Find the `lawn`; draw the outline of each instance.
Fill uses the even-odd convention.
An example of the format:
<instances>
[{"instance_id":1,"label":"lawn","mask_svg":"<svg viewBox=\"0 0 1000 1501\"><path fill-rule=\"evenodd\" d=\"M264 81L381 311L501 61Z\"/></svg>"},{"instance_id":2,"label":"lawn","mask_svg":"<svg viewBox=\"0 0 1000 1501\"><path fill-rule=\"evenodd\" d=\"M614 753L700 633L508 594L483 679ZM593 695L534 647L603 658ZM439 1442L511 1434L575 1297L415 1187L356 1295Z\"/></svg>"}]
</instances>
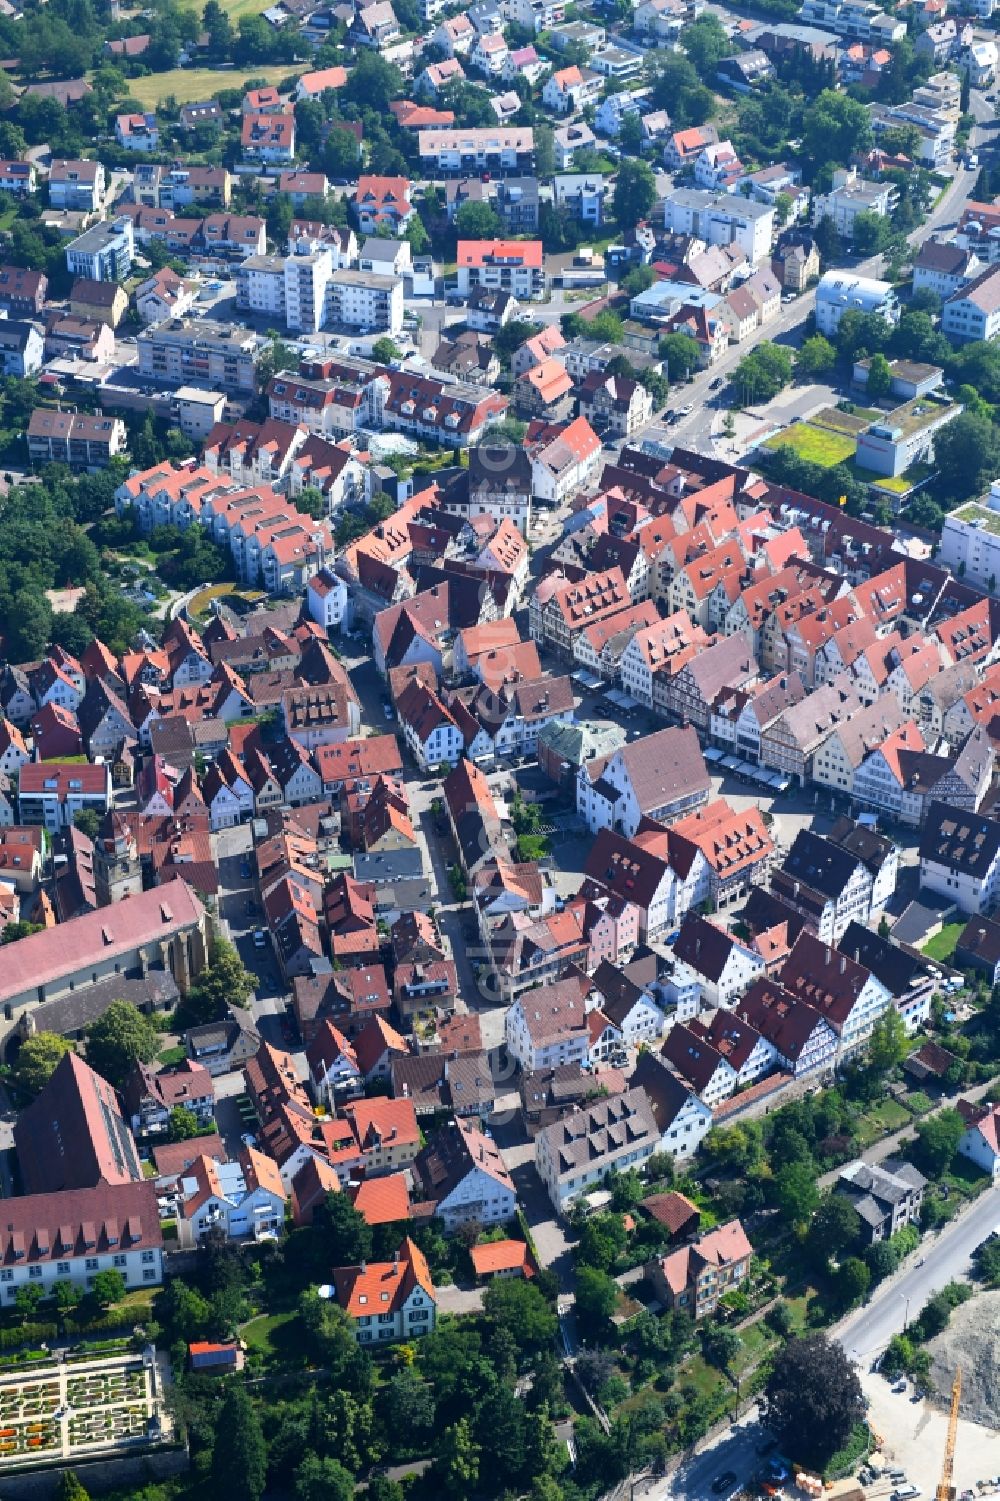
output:
<instances>
[{"instance_id":1,"label":"lawn","mask_svg":"<svg viewBox=\"0 0 1000 1501\"><path fill-rule=\"evenodd\" d=\"M924 1091L915 1091L907 1097L906 1103L911 1113L916 1116L922 1116L934 1108L934 1102Z\"/></svg>"},{"instance_id":2,"label":"lawn","mask_svg":"<svg viewBox=\"0 0 1000 1501\"><path fill-rule=\"evenodd\" d=\"M926 957L941 962L948 962L954 953L958 941L966 925L963 921L946 925L942 928L940 932L930 939L923 945L921 950Z\"/></svg>"},{"instance_id":3,"label":"lawn","mask_svg":"<svg viewBox=\"0 0 1000 1501\"><path fill-rule=\"evenodd\" d=\"M757 1365L773 1346L775 1339L762 1320L740 1331L741 1349L731 1367L731 1374L741 1379L746 1371Z\"/></svg>"},{"instance_id":4,"label":"lawn","mask_svg":"<svg viewBox=\"0 0 1000 1501\"><path fill-rule=\"evenodd\" d=\"M864 1148L883 1135L900 1129L912 1123L912 1114L895 1100L887 1099L863 1113L858 1122L857 1134L859 1142Z\"/></svg>"},{"instance_id":5,"label":"lawn","mask_svg":"<svg viewBox=\"0 0 1000 1501\"><path fill-rule=\"evenodd\" d=\"M803 421L766 440L765 447L772 449L790 447L800 458L823 467L833 467L853 456L856 447L854 439L828 429L819 428Z\"/></svg>"},{"instance_id":6,"label":"lawn","mask_svg":"<svg viewBox=\"0 0 1000 1501\"><path fill-rule=\"evenodd\" d=\"M147 109L154 108L168 97L173 97L178 104L209 99L219 90L242 88L247 78L261 78L271 84L277 84L294 70L293 66L287 65L240 70L203 68L179 68L129 80L129 96L135 98Z\"/></svg>"},{"instance_id":7,"label":"lawn","mask_svg":"<svg viewBox=\"0 0 1000 1501\"><path fill-rule=\"evenodd\" d=\"M291 1327L297 1320L297 1311L291 1310L286 1312L258 1317L242 1327L240 1334L249 1350L258 1350L267 1361L287 1363L297 1352L302 1356L301 1339L297 1331Z\"/></svg>"}]
</instances>

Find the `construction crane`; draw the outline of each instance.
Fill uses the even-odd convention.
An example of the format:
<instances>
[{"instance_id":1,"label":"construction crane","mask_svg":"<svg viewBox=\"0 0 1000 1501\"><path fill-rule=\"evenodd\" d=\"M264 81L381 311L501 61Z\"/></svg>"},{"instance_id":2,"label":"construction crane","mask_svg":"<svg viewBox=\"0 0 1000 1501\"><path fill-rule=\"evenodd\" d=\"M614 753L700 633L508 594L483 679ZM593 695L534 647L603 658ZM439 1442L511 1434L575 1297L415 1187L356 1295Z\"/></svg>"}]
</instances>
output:
<instances>
[{"instance_id":1,"label":"construction crane","mask_svg":"<svg viewBox=\"0 0 1000 1501\"><path fill-rule=\"evenodd\" d=\"M956 1369L953 1383L946 1446L940 1481L936 1491L936 1501L956 1501L956 1488L953 1482L954 1460L962 1382L961 1367Z\"/></svg>"}]
</instances>

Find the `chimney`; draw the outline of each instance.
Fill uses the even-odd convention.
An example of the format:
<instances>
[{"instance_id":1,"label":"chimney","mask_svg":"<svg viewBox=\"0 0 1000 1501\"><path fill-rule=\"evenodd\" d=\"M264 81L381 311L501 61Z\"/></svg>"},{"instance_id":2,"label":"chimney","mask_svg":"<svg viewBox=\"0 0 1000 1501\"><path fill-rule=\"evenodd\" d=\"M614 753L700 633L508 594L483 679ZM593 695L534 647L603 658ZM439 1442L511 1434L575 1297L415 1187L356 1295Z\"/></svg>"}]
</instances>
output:
<instances>
[{"instance_id":1,"label":"chimney","mask_svg":"<svg viewBox=\"0 0 1000 1501\"><path fill-rule=\"evenodd\" d=\"M831 962L832 955L832 951L830 947L827 947L825 951L825 964L828 966Z\"/></svg>"},{"instance_id":2,"label":"chimney","mask_svg":"<svg viewBox=\"0 0 1000 1501\"><path fill-rule=\"evenodd\" d=\"M393 1258L393 1275L399 1275L399 1263L400 1261L398 1248L394 1253Z\"/></svg>"},{"instance_id":3,"label":"chimney","mask_svg":"<svg viewBox=\"0 0 1000 1501\"><path fill-rule=\"evenodd\" d=\"M367 1262L363 1259L360 1264L360 1271L363 1276L367 1272Z\"/></svg>"},{"instance_id":4,"label":"chimney","mask_svg":"<svg viewBox=\"0 0 1000 1501\"><path fill-rule=\"evenodd\" d=\"M840 973L843 974L846 972L846 958L843 956L841 956L840 961Z\"/></svg>"}]
</instances>

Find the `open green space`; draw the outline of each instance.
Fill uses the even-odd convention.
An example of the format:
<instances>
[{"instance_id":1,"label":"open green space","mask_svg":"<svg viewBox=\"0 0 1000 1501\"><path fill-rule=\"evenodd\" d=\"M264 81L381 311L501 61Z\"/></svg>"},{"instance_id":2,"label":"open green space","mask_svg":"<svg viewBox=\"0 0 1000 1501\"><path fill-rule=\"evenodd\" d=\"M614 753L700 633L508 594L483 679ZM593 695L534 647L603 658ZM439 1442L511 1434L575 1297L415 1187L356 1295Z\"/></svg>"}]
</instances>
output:
<instances>
[{"instance_id":1,"label":"open green space","mask_svg":"<svg viewBox=\"0 0 1000 1501\"><path fill-rule=\"evenodd\" d=\"M129 80L129 95L139 101L145 108L152 109L170 96L179 104L207 99L220 90L242 88L248 78L264 79L267 83L277 84L293 70L288 64L284 65L241 70L204 68L178 68ZM257 7L247 6L246 14ZM232 6L227 7L232 15Z\"/></svg>"},{"instance_id":2,"label":"open green space","mask_svg":"<svg viewBox=\"0 0 1000 1501\"><path fill-rule=\"evenodd\" d=\"M945 925L940 932L926 942L922 947L922 951L928 958L942 962L950 961L965 925L964 921Z\"/></svg>"},{"instance_id":3,"label":"open green space","mask_svg":"<svg viewBox=\"0 0 1000 1501\"><path fill-rule=\"evenodd\" d=\"M773 450L788 447L804 460L830 469L854 455L855 439L829 429L817 427L809 423L802 422L794 425L782 432L767 439L764 446Z\"/></svg>"},{"instance_id":4,"label":"open green space","mask_svg":"<svg viewBox=\"0 0 1000 1501\"><path fill-rule=\"evenodd\" d=\"M301 1330L296 1331L293 1327L297 1320L297 1314L293 1309L285 1312L254 1318L239 1331L248 1349L259 1351L266 1361L280 1363L288 1362L298 1350L301 1356Z\"/></svg>"},{"instance_id":5,"label":"open green space","mask_svg":"<svg viewBox=\"0 0 1000 1501\"><path fill-rule=\"evenodd\" d=\"M901 1103L892 1099L886 1099L864 1112L858 1123L857 1135L860 1144L866 1146L883 1135L903 1128L912 1122L912 1115Z\"/></svg>"}]
</instances>

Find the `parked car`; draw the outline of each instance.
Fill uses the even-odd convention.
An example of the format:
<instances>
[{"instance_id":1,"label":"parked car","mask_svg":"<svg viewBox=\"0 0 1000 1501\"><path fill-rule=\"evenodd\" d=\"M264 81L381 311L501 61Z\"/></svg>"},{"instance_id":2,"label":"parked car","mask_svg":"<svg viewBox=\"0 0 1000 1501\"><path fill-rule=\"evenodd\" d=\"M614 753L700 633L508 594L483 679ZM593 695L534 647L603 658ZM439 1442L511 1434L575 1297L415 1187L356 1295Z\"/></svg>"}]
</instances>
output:
<instances>
[{"instance_id":1,"label":"parked car","mask_svg":"<svg viewBox=\"0 0 1000 1501\"><path fill-rule=\"evenodd\" d=\"M725 1494L737 1483L737 1477L734 1471L726 1471L715 1478L711 1487L714 1494L719 1495Z\"/></svg>"},{"instance_id":2,"label":"parked car","mask_svg":"<svg viewBox=\"0 0 1000 1501\"><path fill-rule=\"evenodd\" d=\"M260 927L253 931L252 940L255 948L262 949L266 946L266 935Z\"/></svg>"}]
</instances>

